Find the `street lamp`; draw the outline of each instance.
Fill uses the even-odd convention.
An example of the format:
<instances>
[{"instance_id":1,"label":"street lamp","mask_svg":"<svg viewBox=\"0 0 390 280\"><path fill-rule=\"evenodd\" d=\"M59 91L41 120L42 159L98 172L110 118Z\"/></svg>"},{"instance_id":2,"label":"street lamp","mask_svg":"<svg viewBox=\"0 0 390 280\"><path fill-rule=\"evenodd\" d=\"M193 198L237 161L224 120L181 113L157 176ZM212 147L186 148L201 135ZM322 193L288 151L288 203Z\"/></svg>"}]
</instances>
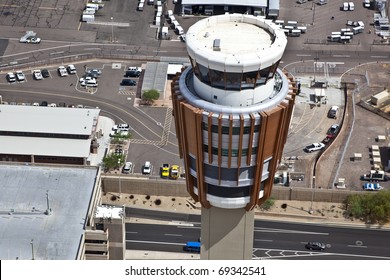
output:
<instances>
[{"instance_id":1,"label":"street lamp","mask_svg":"<svg viewBox=\"0 0 390 280\"><path fill-rule=\"evenodd\" d=\"M35 260L34 251L34 242L33 244L34 240L32 238L30 244L31 245L32 253L32 260Z\"/></svg>"},{"instance_id":2,"label":"street lamp","mask_svg":"<svg viewBox=\"0 0 390 280\"><path fill-rule=\"evenodd\" d=\"M111 17L111 28L112 26L111 30L112 28L111 32L112 30L111 34L112 32L111 36L111 40L112 44L114 41L114 37L113 24L113 17Z\"/></svg>"},{"instance_id":3,"label":"street lamp","mask_svg":"<svg viewBox=\"0 0 390 280\"><path fill-rule=\"evenodd\" d=\"M315 187L315 176L313 176L312 179L312 190L311 203L309 211L310 214L313 214L314 213L313 206L314 194L316 185Z\"/></svg>"},{"instance_id":4,"label":"street lamp","mask_svg":"<svg viewBox=\"0 0 390 280\"><path fill-rule=\"evenodd\" d=\"M120 199L121 195L121 171L119 167L119 194L118 196ZM121 163L121 159L118 159L118 164L120 168Z\"/></svg>"}]
</instances>

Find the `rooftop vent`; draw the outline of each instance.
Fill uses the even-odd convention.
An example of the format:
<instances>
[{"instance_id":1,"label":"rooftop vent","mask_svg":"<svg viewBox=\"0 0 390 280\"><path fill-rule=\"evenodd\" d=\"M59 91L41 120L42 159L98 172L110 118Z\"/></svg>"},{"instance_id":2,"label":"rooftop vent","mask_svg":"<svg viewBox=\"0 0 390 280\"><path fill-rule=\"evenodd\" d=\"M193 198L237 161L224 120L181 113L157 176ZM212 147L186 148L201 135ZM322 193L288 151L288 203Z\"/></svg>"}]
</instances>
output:
<instances>
[{"instance_id":1,"label":"rooftop vent","mask_svg":"<svg viewBox=\"0 0 390 280\"><path fill-rule=\"evenodd\" d=\"M214 39L213 44L213 50L215 51L219 51L221 50L220 45L220 39Z\"/></svg>"}]
</instances>

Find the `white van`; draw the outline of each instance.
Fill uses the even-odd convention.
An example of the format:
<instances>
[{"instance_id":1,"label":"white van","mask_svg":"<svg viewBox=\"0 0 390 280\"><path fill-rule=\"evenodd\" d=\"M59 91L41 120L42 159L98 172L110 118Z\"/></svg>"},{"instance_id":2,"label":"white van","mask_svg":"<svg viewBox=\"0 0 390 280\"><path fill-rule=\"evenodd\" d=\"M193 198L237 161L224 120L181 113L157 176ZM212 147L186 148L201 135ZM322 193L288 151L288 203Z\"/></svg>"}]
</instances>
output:
<instances>
[{"instance_id":1,"label":"white van","mask_svg":"<svg viewBox=\"0 0 390 280\"><path fill-rule=\"evenodd\" d=\"M299 37L301 35L301 31L297 29L293 29L293 31L292 29L289 35L292 37Z\"/></svg>"},{"instance_id":2,"label":"white van","mask_svg":"<svg viewBox=\"0 0 390 280\"><path fill-rule=\"evenodd\" d=\"M332 35L328 37L329 41L334 42L339 42L340 40L341 35Z\"/></svg>"},{"instance_id":3,"label":"white van","mask_svg":"<svg viewBox=\"0 0 390 280\"><path fill-rule=\"evenodd\" d=\"M354 9L354 3L352 2L350 2L348 3L349 7L349 11L353 11Z\"/></svg>"},{"instance_id":4,"label":"white van","mask_svg":"<svg viewBox=\"0 0 390 280\"><path fill-rule=\"evenodd\" d=\"M90 8L86 8L83 12L83 14L88 15L94 15L96 11L95 9Z\"/></svg>"},{"instance_id":5,"label":"white van","mask_svg":"<svg viewBox=\"0 0 390 280\"><path fill-rule=\"evenodd\" d=\"M95 9L96 11L99 10L99 5L97 4L91 3L87 3L86 5L86 9L90 8L91 9Z\"/></svg>"},{"instance_id":6,"label":"white van","mask_svg":"<svg viewBox=\"0 0 390 280\"><path fill-rule=\"evenodd\" d=\"M307 27L305 26L299 26L296 28L302 32L300 33L306 33L307 29Z\"/></svg>"},{"instance_id":7,"label":"white van","mask_svg":"<svg viewBox=\"0 0 390 280\"><path fill-rule=\"evenodd\" d=\"M360 26L352 28L353 33L355 34L362 33L364 30L364 28Z\"/></svg>"},{"instance_id":8,"label":"white van","mask_svg":"<svg viewBox=\"0 0 390 280\"><path fill-rule=\"evenodd\" d=\"M94 20L94 15L83 14L82 17L82 21L85 22L93 22Z\"/></svg>"},{"instance_id":9,"label":"white van","mask_svg":"<svg viewBox=\"0 0 390 280\"><path fill-rule=\"evenodd\" d=\"M298 25L297 21L287 21L287 25L290 26L297 27L297 23Z\"/></svg>"},{"instance_id":10,"label":"white van","mask_svg":"<svg viewBox=\"0 0 390 280\"><path fill-rule=\"evenodd\" d=\"M176 26L176 30L179 35L185 34L184 33L184 29L179 25L180 26Z\"/></svg>"}]
</instances>

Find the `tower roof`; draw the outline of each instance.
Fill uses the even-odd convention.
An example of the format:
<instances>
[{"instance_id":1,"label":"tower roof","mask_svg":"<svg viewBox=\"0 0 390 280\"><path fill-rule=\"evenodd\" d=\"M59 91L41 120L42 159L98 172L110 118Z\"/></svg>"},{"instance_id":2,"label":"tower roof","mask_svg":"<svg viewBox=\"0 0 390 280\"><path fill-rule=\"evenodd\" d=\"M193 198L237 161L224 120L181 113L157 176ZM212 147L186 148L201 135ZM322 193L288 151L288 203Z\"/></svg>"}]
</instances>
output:
<instances>
[{"instance_id":1,"label":"tower roof","mask_svg":"<svg viewBox=\"0 0 390 280\"><path fill-rule=\"evenodd\" d=\"M271 21L261 17L255 17L251 15L235 14L227 14L223 15L210 17L199 21L189 28L186 37L188 54L199 63L212 69L231 72L247 72L254 71L268 67L274 64L280 59L287 44L287 40L283 31Z\"/></svg>"}]
</instances>

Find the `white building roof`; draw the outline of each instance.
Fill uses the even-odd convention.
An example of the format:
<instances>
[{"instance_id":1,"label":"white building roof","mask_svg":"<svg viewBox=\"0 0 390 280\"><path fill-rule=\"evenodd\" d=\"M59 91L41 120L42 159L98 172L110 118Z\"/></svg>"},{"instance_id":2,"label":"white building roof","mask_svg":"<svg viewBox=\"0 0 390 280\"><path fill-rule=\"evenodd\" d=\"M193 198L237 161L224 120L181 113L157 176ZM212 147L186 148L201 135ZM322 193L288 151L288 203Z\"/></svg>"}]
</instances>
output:
<instances>
[{"instance_id":1,"label":"white building roof","mask_svg":"<svg viewBox=\"0 0 390 280\"><path fill-rule=\"evenodd\" d=\"M79 139L57 138L31 137L9 136L0 136L0 154L32 155L50 156L73 157L81 157L85 158L89 156L91 139Z\"/></svg>"},{"instance_id":2,"label":"white building roof","mask_svg":"<svg viewBox=\"0 0 390 280\"><path fill-rule=\"evenodd\" d=\"M232 5L239 6L258 7L267 7L267 0L182 0L182 5Z\"/></svg>"},{"instance_id":3,"label":"white building roof","mask_svg":"<svg viewBox=\"0 0 390 280\"><path fill-rule=\"evenodd\" d=\"M28 132L62 134L89 135L91 134L94 122L98 117L100 109L80 108L44 107L46 106L28 106L6 105L0 105L0 131Z\"/></svg>"}]
</instances>

